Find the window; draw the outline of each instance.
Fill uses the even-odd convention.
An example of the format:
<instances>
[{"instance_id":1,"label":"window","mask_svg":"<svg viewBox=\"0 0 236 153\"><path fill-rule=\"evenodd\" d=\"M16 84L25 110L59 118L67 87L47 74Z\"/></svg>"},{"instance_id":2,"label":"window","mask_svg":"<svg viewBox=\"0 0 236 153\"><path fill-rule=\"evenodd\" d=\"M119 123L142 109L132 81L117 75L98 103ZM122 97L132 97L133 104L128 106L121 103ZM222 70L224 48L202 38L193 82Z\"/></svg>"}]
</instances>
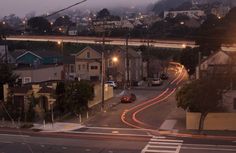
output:
<instances>
[{"instance_id":1,"label":"window","mask_svg":"<svg viewBox=\"0 0 236 153\"><path fill-rule=\"evenodd\" d=\"M82 70L81 69L81 65L78 65L78 71Z\"/></svg>"},{"instance_id":2,"label":"window","mask_svg":"<svg viewBox=\"0 0 236 153\"><path fill-rule=\"evenodd\" d=\"M98 66L91 66L91 70L97 70L98 68Z\"/></svg>"},{"instance_id":3,"label":"window","mask_svg":"<svg viewBox=\"0 0 236 153\"><path fill-rule=\"evenodd\" d=\"M24 77L24 84L32 82L31 81L31 77Z\"/></svg>"},{"instance_id":4,"label":"window","mask_svg":"<svg viewBox=\"0 0 236 153\"><path fill-rule=\"evenodd\" d=\"M90 52L87 52L87 58L90 58Z\"/></svg>"}]
</instances>

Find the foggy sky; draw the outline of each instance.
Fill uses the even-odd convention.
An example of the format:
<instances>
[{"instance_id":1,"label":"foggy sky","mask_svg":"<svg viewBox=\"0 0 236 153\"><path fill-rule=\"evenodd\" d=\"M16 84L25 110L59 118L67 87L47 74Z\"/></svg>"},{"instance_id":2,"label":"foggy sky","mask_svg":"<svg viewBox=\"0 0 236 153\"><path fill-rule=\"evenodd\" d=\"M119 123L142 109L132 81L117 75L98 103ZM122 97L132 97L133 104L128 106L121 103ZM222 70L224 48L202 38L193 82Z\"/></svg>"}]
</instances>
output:
<instances>
[{"instance_id":1,"label":"foggy sky","mask_svg":"<svg viewBox=\"0 0 236 153\"><path fill-rule=\"evenodd\" d=\"M77 2L82 1L80 0L0 0L0 16L3 16L11 14L15 14L19 16L23 16L28 13L34 11L38 14L42 14L48 12L57 10L68 6ZM77 8L102 8L121 5L129 7L141 4L147 5L158 0L88 0L88 1L76 7Z\"/></svg>"}]
</instances>

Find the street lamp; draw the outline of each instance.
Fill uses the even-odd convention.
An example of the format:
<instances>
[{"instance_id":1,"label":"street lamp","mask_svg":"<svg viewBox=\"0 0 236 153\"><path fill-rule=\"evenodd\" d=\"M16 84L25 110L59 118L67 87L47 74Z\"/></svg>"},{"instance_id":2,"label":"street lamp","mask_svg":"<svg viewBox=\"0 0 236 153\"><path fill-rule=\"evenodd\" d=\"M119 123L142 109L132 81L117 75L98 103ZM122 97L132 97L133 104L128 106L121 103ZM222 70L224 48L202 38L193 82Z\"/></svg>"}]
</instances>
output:
<instances>
[{"instance_id":1,"label":"street lamp","mask_svg":"<svg viewBox=\"0 0 236 153\"><path fill-rule=\"evenodd\" d=\"M115 55L112 59L112 62L117 63L118 61L118 59Z\"/></svg>"},{"instance_id":2,"label":"street lamp","mask_svg":"<svg viewBox=\"0 0 236 153\"><path fill-rule=\"evenodd\" d=\"M63 41L57 41L57 43L60 47L62 55L64 51L64 46Z\"/></svg>"}]
</instances>

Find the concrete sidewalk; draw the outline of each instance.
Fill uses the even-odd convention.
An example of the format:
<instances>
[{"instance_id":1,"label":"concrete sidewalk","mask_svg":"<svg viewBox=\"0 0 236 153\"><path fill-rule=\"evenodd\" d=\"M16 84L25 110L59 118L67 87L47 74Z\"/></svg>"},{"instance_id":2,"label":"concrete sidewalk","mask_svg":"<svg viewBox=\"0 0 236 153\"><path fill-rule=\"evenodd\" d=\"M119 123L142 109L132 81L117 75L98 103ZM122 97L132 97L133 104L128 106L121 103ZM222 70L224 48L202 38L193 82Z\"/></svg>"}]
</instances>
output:
<instances>
[{"instance_id":1,"label":"concrete sidewalk","mask_svg":"<svg viewBox=\"0 0 236 153\"><path fill-rule=\"evenodd\" d=\"M34 124L34 127L30 129L36 130L40 130L42 132L64 132L71 131L82 128L83 127L84 127L83 125L74 123L70 123L58 122L54 122L56 123L51 124L53 123L48 123L44 125L40 124Z\"/></svg>"},{"instance_id":2,"label":"concrete sidewalk","mask_svg":"<svg viewBox=\"0 0 236 153\"><path fill-rule=\"evenodd\" d=\"M230 131L224 130L226 131L213 130L209 131L205 130L200 132L201 131L195 130L187 130L186 127L186 113L182 108L178 108L176 107L168 116L164 123L163 121L162 127L163 127L162 129L160 128L161 133L167 133L175 135L191 136L191 134L194 138L194 136L199 137L199 136L208 137L225 137L223 138L231 137L235 137L235 141L236 139L236 131Z\"/></svg>"}]
</instances>

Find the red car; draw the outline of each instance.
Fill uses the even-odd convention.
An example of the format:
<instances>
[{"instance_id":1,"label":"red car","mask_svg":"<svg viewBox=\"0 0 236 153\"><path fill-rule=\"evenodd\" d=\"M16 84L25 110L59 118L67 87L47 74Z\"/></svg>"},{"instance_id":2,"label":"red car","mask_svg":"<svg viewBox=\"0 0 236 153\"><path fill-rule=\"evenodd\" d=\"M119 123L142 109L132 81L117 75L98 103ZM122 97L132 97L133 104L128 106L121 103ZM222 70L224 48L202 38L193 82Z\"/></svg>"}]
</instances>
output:
<instances>
[{"instance_id":1,"label":"red car","mask_svg":"<svg viewBox=\"0 0 236 153\"><path fill-rule=\"evenodd\" d=\"M126 94L121 97L121 103L130 103L135 101L136 99L136 98L135 94L131 93L130 94Z\"/></svg>"}]
</instances>

